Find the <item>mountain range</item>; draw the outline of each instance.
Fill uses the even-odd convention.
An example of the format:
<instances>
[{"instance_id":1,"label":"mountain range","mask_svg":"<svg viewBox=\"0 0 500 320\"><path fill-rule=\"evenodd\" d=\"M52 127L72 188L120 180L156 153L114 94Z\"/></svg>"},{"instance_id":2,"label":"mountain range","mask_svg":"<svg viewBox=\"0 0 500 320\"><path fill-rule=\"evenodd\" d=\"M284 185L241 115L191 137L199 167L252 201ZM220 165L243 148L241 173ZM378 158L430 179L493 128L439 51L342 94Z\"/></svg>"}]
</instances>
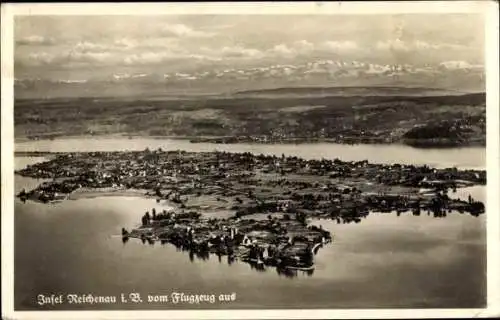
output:
<instances>
[{"instance_id":1,"label":"mountain range","mask_svg":"<svg viewBox=\"0 0 500 320\"><path fill-rule=\"evenodd\" d=\"M397 95L401 94L400 90L390 90L391 87L408 88L407 93L413 95L436 93L441 90L447 94L478 92L483 92L485 85L484 67L480 65L472 65L464 61L449 61L434 65L385 65L356 61L319 60L295 65L280 64L254 67L198 70L190 72L174 72L166 74L154 73L137 73L117 72L105 77L84 79L15 79L15 98L99 97L145 97L179 95L236 95L240 96L257 95L292 95L313 94L318 95L367 94L366 89L355 91L353 87L373 87L370 94L378 90L384 94ZM297 88L322 87L350 87L349 92L337 90L297 90ZM287 90L279 88L292 88Z\"/></svg>"}]
</instances>

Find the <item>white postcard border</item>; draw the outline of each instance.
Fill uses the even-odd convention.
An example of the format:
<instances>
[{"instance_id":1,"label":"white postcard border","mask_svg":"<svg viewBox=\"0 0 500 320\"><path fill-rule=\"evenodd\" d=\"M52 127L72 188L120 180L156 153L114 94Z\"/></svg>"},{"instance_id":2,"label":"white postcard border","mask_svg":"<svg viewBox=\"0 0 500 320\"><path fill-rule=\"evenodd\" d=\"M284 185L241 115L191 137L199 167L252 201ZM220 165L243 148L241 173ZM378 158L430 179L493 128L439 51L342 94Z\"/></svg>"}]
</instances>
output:
<instances>
[{"instance_id":1,"label":"white postcard border","mask_svg":"<svg viewBox=\"0 0 500 320\"><path fill-rule=\"evenodd\" d=\"M165 3L85 4L81 3L65 4L2 4L1 18L2 58L2 93L1 97L2 167L1 183L2 197L2 317L6 319L133 319L160 319L166 317L170 319L227 319L232 318L245 319L262 318L271 319L286 318L290 319L309 318L365 318L369 319L386 318L492 317L500 314L500 279L499 275L500 265L500 218L498 214L499 204L499 167L500 163L499 152L499 101L498 92L499 84L498 73L499 41L498 3L493 1L469 1L459 2L435 1L431 2L353 2L239 3L193 3L185 4ZM331 309L291 310L252 310L148 311L33 311L28 312L14 311L13 306L14 271L13 222L13 196L13 155L14 151L13 120L13 16L18 15L136 15L165 14L382 14L418 13L481 13L485 15L486 21L487 125L487 236L488 304L486 309L366 309L353 310Z\"/></svg>"}]
</instances>

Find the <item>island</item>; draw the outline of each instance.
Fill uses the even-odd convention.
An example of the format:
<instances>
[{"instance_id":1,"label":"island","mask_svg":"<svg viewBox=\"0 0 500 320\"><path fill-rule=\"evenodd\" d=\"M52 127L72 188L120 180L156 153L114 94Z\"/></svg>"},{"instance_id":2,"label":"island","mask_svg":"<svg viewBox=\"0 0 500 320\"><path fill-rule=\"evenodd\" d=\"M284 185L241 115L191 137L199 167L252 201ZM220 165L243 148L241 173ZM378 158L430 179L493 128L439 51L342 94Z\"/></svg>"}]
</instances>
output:
<instances>
[{"instance_id":1,"label":"island","mask_svg":"<svg viewBox=\"0 0 500 320\"><path fill-rule=\"evenodd\" d=\"M486 185L486 170L441 169L403 164L377 164L366 161L343 161L339 159L319 159L307 160L294 156L257 155L252 153L164 151L147 149L142 151L47 153L48 160L17 170L15 174L44 180L34 190L22 190L17 196L23 201L31 200L45 203L92 196L117 195L136 195L150 197L158 202L167 201L174 209L158 212L154 209L138 213L138 227L131 230L121 227L121 234L125 243L130 238L139 238L145 243L170 243L202 258L210 253L249 263L256 267L275 266L281 270L300 270L309 271L314 269L314 256L322 246L332 242L334 235L315 222L319 219L332 219L340 223L358 223L371 212L410 212L414 215L428 214L440 219L453 211L478 216L486 211L484 204L472 198L460 199L448 196L462 186Z\"/></svg>"}]
</instances>

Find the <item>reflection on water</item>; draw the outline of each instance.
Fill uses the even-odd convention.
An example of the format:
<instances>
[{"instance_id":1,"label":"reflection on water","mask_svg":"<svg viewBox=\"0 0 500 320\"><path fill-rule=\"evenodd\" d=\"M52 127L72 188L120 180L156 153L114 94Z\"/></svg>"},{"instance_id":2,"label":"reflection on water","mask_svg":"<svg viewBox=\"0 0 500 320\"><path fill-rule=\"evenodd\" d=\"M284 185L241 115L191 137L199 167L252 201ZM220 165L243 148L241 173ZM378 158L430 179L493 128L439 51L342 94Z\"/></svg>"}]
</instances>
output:
<instances>
[{"instance_id":1,"label":"reflection on water","mask_svg":"<svg viewBox=\"0 0 500 320\"><path fill-rule=\"evenodd\" d=\"M194 250L188 245L175 242L171 242L162 239L157 241L150 238L142 237L139 239L134 239L134 241L140 241L144 245L154 245L158 243L175 247L177 252L182 252L188 255L190 262L194 263L196 260L205 261L209 260L210 256L216 256L219 263L225 263L230 266L238 260L233 255L225 255L215 252ZM323 229L322 223L327 223L327 230L332 232L336 229L335 224L356 224L366 220L369 215L385 215L394 219L394 215L398 219L406 219L407 216L420 217L420 210L416 211L397 211L379 212L368 212L356 219L340 217L333 219L313 219L311 224ZM259 272L265 272L269 269L275 269L278 275L290 278L295 278L300 274L304 274L310 276L314 275L314 266L307 270L289 267L280 267L268 265L261 261L257 262L249 260L241 263L249 264L252 270ZM458 215L460 212L448 211L441 211L435 212L427 211L427 216L431 218L442 219L452 215ZM332 246L332 244L319 245L314 247L313 252L314 256L320 254L324 247ZM131 239L126 235L122 235L122 243L126 243ZM468 213L474 217L479 217L481 214L473 213Z\"/></svg>"},{"instance_id":2,"label":"reflection on water","mask_svg":"<svg viewBox=\"0 0 500 320\"><path fill-rule=\"evenodd\" d=\"M175 247L178 252L188 252L189 262L193 263L197 260L202 261L208 261L211 255L216 255L218 263L225 263L230 266L234 264L237 260L233 255L223 255L219 253L212 253L208 251L199 251L190 249L190 248L163 240L156 242L150 239L142 238L140 239L132 239L135 241L141 241L145 245L154 245L159 242L162 246L167 244ZM276 269L278 275L292 278L296 277L300 273L310 276L314 275L314 268L304 270L287 267L277 267L267 266L263 263L248 261L247 263L251 268L253 270L260 272L264 272L270 269ZM122 242L124 244L130 241L129 236L122 236ZM321 246L314 247L314 254L317 255Z\"/></svg>"},{"instance_id":3,"label":"reflection on water","mask_svg":"<svg viewBox=\"0 0 500 320\"><path fill-rule=\"evenodd\" d=\"M314 269L306 270L301 270L285 268L276 268L277 274L288 278L294 278L298 277L299 274L310 276L312 276L314 273Z\"/></svg>"},{"instance_id":4,"label":"reflection on water","mask_svg":"<svg viewBox=\"0 0 500 320\"><path fill-rule=\"evenodd\" d=\"M66 201L46 205L15 200L15 282L14 303L17 310L39 310L34 297L40 293L88 293L118 295L123 292L138 292L144 294L168 294L174 290L197 293L237 293L237 299L234 303L222 305L186 305L158 304L102 306L96 305L76 306L60 305L58 309L104 309L233 308L237 309L256 308L471 308L484 307L486 300L486 260L485 215L477 217L455 212L446 213L446 218L429 215L425 212L415 216L410 212L371 213L361 220L347 223L330 220L316 220L312 222L332 232L334 240L315 255L315 269L304 272L300 270L271 268L228 260L227 258L185 251L167 243L120 239L120 228L135 229L145 208L164 209L163 205L149 199L125 197L111 197ZM485 201L485 187L475 187L459 191L454 196L464 199L470 194L479 201ZM17 190L39 184L36 180L15 176L15 186Z\"/></svg>"}]
</instances>

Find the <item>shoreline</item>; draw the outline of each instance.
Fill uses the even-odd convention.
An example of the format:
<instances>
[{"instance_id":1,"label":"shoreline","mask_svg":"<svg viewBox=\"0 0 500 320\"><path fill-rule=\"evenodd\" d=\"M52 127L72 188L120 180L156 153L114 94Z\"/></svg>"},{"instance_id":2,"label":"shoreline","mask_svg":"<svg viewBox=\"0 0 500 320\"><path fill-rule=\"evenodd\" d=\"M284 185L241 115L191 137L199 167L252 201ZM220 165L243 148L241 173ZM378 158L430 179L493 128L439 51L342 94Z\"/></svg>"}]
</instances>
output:
<instances>
[{"instance_id":1,"label":"shoreline","mask_svg":"<svg viewBox=\"0 0 500 320\"><path fill-rule=\"evenodd\" d=\"M134 189L112 188L80 188L68 194L66 197L67 200L77 200L94 198L105 197L139 197L148 199L155 197L152 195L148 195L149 190L143 189Z\"/></svg>"}]
</instances>

